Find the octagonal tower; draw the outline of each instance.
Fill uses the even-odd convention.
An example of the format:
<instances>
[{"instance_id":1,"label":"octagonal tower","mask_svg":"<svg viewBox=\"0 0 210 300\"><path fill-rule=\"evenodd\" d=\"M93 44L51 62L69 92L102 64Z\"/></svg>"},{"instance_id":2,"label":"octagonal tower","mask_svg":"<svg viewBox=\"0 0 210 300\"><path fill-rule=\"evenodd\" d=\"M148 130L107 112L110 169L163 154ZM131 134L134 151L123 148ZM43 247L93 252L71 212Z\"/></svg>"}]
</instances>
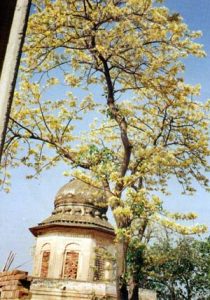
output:
<instances>
[{"instance_id":1,"label":"octagonal tower","mask_svg":"<svg viewBox=\"0 0 210 300\"><path fill-rule=\"evenodd\" d=\"M92 299L93 295L102 297L107 296L114 300L116 294L114 281L115 275L114 265L115 249L114 240L115 236L113 228L106 218L107 207L102 205L106 202L106 193L79 180L74 179L62 187L56 195L52 215L34 227L29 229L36 238L36 244L34 256L33 277L33 281L31 286L32 300L54 300L66 298L71 299Z\"/></svg>"}]
</instances>

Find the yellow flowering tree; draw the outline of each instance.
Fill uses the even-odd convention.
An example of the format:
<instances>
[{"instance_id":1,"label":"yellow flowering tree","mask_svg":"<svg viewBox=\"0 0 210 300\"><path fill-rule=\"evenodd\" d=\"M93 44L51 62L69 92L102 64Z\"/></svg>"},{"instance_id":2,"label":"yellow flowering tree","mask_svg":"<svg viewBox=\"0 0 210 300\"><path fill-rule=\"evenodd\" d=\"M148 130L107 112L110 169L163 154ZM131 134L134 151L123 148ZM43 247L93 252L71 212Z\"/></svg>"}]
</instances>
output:
<instances>
[{"instance_id":1,"label":"yellow flowering tree","mask_svg":"<svg viewBox=\"0 0 210 300\"><path fill-rule=\"evenodd\" d=\"M200 87L187 84L183 78L184 65L182 60L189 55L200 57L205 56L202 46L194 41L201 33L190 31L178 14L171 14L167 8L159 4L164 1L146 0L34 0L23 57L20 86L16 93L5 145L1 184L7 184L9 166L15 167L22 165L35 168L35 176L45 169L56 165L59 161L63 161L70 166L66 173L107 192L107 204L111 209L115 219L118 244L117 271L117 281L118 299L124 299L126 265L125 261L128 245L136 233L140 242L147 241L152 223L159 223L169 228L187 234L206 230L201 225L190 228L177 224L178 220L195 218L194 214L184 215L167 213L163 208L159 193L168 194L168 180L175 177L182 186L184 192L194 193L193 184L194 180L207 187L207 179L204 174L208 167L206 158L209 153L207 133L208 128L207 117L208 103L202 104L197 100ZM51 94L55 84L60 92L61 97ZM83 97L77 96L79 88ZM65 95L61 92L65 89Z\"/></svg>"}]
</instances>

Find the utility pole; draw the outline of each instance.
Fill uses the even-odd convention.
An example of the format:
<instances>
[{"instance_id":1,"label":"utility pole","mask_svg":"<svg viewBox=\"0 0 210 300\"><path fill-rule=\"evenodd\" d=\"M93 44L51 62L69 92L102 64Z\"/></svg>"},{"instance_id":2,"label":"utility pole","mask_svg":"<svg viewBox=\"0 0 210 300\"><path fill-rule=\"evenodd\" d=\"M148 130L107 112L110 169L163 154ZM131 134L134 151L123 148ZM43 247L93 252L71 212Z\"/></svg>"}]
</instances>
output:
<instances>
[{"instance_id":1,"label":"utility pole","mask_svg":"<svg viewBox=\"0 0 210 300\"><path fill-rule=\"evenodd\" d=\"M0 6L0 18L1 16L0 24L1 26L0 31L2 31L4 35L3 38L3 42L1 39L0 54L0 163L1 161L2 155L5 139L9 118L15 87L20 61L24 39L26 31L29 13L31 2L31 0L3 0Z\"/></svg>"}]
</instances>

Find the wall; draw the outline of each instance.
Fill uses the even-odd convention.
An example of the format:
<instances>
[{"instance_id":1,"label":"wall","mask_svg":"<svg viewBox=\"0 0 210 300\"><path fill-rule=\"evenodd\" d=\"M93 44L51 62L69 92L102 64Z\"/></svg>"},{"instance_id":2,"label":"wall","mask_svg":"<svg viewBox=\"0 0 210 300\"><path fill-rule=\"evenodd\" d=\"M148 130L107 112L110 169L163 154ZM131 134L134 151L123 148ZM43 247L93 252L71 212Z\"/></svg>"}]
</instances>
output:
<instances>
[{"instance_id":1,"label":"wall","mask_svg":"<svg viewBox=\"0 0 210 300\"><path fill-rule=\"evenodd\" d=\"M79 251L79 255L78 276L77 275L78 280L89 280L89 268L91 256L91 252L93 248L94 241L92 239L90 235L83 235L75 233L61 233L49 233L45 235L37 237L37 241L34 259L34 263L33 276L35 277L39 277L41 268L42 256L42 250L44 245L49 244L50 246L50 257L48 273L48 278L61 278L63 273L64 256L66 247L67 245L72 244L75 249Z\"/></svg>"},{"instance_id":2,"label":"wall","mask_svg":"<svg viewBox=\"0 0 210 300\"><path fill-rule=\"evenodd\" d=\"M152 290L144 289L139 289L139 300L157 300L156 292Z\"/></svg>"},{"instance_id":3,"label":"wall","mask_svg":"<svg viewBox=\"0 0 210 300\"><path fill-rule=\"evenodd\" d=\"M47 278L63 278L65 255L65 250L67 245L73 248L68 248L79 253L79 262L78 267L77 280L86 281L92 281L94 277L95 259L95 249L99 247L103 247L109 250L114 256L115 252L115 248L113 242L114 237L102 232L92 230L71 228L70 232L68 231L57 231L47 232L44 234L38 236L37 238L34 257L34 267L33 271L32 276L36 277L40 277L43 251L50 251L49 265ZM113 270L112 272L110 268L108 261L105 274L105 280L114 280Z\"/></svg>"},{"instance_id":4,"label":"wall","mask_svg":"<svg viewBox=\"0 0 210 300\"><path fill-rule=\"evenodd\" d=\"M28 273L23 271L17 270L12 270L14 271L0 272L0 299L4 300L9 299L30 299L29 289L30 285L30 280L28 280Z\"/></svg>"},{"instance_id":5,"label":"wall","mask_svg":"<svg viewBox=\"0 0 210 300\"><path fill-rule=\"evenodd\" d=\"M74 300L91 300L95 299L100 300L104 299L111 300L116 300L116 289L115 284L106 283L102 282L91 282L77 281L71 280L71 281L63 279L38 279L33 279L31 287L32 296L31 300L59 300L63 299Z\"/></svg>"}]
</instances>

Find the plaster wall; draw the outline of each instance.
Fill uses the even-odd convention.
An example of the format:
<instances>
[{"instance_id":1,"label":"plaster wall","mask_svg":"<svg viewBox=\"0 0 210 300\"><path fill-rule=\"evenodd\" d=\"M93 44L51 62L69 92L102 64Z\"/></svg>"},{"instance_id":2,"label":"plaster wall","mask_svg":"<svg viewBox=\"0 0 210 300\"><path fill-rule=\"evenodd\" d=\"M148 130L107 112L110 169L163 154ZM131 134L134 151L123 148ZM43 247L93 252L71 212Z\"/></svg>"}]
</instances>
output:
<instances>
[{"instance_id":1,"label":"plaster wall","mask_svg":"<svg viewBox=\"0 0 210 300\"><path fill-rule=\"evenodd\" d=\"M113 260L105 259L104 264L104 280L107 281L113 281L114 283L116 276L116 267L115 263L116 249L113 237L105 237L103 233L98 233L95 237L95 241L96 249L101 248L102 248L113 257ZM93 261L94 259L95 258L93 254Z\"/></svg>"},{"instance_id":2,"label":"plaster wall","mask_svg":"<svg viewBox=\"0 0 210 300\"><path fill-rule=\"evenodd\" d=\"M146 289L139 289L139 300L157 300L157 296L155 291Z\"/></svg>"},{"instance_id":3,"label":"plaster wall","mask_svg":"<svg viewBox=\"0 0 210 300\"><path fill-rule=\"evenodd\" d=\"M33 282L31 286L32 297L31 300L59 300L63 299L74 300L79 300L86 299L91 300L96 298L93 297L97 297L97 299L110 299L108 300L116 299L116 288L115 284L109 284L102 282L88 282L63 280L47 279L42 280L40 279L33 279Z\"/></svg>"},{"instance_id":4,"label":"plaster wall","mask_svg":"<svg viewBox=\"0 0 210 300\"><path fill-rule=\"evenodd\" d=\"M92 273L90 268L93 264L93 254L96 244L95 240L90 235L86 235L67 233L58 233L49 233L45 235L40 236L37 238L34 259L34 267L32 275L39 278L41 269L42 257L43 246L49 245L50 252L50 256L48 274L47 278L62 278L63 272L63 268L65 256L65 250L67 246L70 246L72 250L75 250L79 252L79 260L77 278L79 280L83 280L85 281L92 280Z\"/></svg>"}]
</instances>

